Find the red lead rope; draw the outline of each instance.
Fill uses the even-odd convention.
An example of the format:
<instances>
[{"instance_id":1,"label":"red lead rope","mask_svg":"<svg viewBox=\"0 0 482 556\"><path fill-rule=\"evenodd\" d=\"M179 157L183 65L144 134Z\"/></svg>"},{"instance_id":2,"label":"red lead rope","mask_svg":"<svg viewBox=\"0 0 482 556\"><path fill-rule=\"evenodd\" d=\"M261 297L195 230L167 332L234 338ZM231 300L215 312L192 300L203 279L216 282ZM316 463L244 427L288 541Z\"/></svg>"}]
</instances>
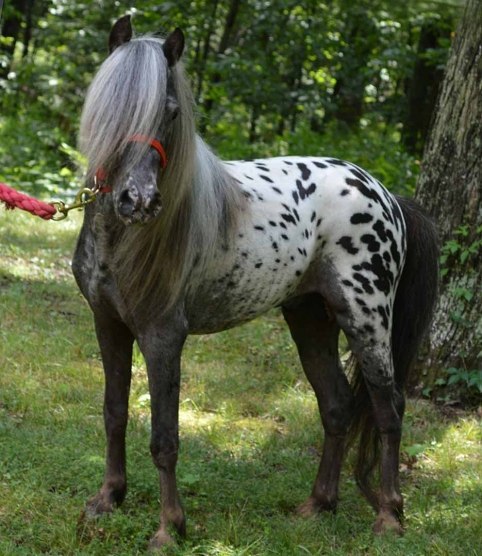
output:
<instances>
[{"instance_id":1,"label":"red lead rope","mask_svg":"<svg viewBox=\"0 0 482 556\"><path fill-rule=\"evenodd\" d=\"M53 219L59 220L65 218L69 210L73 208L82 208L87 204L93 201L98 193L108 193L112 190L110 186L106 185L102 185L98 183L106 180L106 175L102 168L99 168L95 174L97 188L93 190L86 188L81 190L78 194L75 203L69 206L59 201L49 203L43 202L28 195L19 192L15 190L3 183L0 183L0 202L4 202L7 209L12 209L19 208L47 220L57 217ZM167 165L167 156L163 146L157 139L138 134L136 134L130 137L129 142L139 142L148 144L157 151L160 157L160 166L164 169Z\"/></svg>"},{"instance_id":2,"label":"red lead rope","mask_svg":"<svg viewBox=\"0 0 482 556\"><path fill-rule=\"evenodd\" d=\"M5 203L7 209L19 208L47 220L51 219L56 214L57 210L54 205L39 200L17 191L11 188L4 183L0 183L0 201Z\"/></svg>"}]
</instances>

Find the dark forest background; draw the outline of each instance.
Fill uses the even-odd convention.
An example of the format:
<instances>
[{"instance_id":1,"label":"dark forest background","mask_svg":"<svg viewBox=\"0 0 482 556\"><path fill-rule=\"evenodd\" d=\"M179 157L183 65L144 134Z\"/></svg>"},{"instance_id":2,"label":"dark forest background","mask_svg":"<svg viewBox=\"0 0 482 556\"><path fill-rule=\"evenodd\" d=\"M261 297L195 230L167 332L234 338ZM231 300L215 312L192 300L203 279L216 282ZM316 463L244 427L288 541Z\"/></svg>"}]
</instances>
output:
<instances>
[{"instance_id":1,"label":"dark forest background","mask_svg":"<svg viewBox=\"0 0 482 556\"><path fill-rule=\"evenodd\" d=\"M166 33L179 25L188 38L185 59L198 107L199 129L223 158L261 157L282 154L315 154L343 157L366 167L395 192L412 193L452 37L463 6L463 1L341 0L218 0L138 1L8 0L3 7L0 43L0 179L37 194L70 187L75 176L76 135L83 98L91 77L106 55L106 41L113 20L126 13L131 13L137 33L155 32Z\"/></svg>"}]
</instances>

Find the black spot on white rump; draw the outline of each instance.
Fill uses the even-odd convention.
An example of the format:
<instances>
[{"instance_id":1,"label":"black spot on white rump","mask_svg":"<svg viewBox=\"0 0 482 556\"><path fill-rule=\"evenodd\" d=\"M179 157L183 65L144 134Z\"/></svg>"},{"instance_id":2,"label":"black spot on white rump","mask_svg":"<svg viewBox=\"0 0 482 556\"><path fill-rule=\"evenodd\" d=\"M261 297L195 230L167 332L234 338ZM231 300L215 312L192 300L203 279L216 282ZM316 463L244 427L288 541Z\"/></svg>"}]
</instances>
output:
<instances>
[{"instance_id":1,"label":"black spot on white rump","mask_svg":"<svg viewBox=\"0 0 482 556\"><path fill-rule=\"evenodd\" d=\"M387 241L388 237L387 231L384 224L382 220L377 220L373 226L372 227L373 229L377 234L380 240L385 243Z\"/></svg>"},{"instance_id":2,"label":"black spot on white rump","mask_svg":"<svg viewBox=\"0 0 482 556\"><path fill-rule=\"evenodd\" d=\"M367 213L354 213L349 221L353 224L360 224L367 223L373 220L373 216L371 214Z\"/></svg>"},{"instance_id":3,"label":"black spot on white rump","mask_svg":"<svg viewBox=\"0 0 482 556\"><path fill-rule=\"evenodd\" d=\"M393 223L393 219L391 215L387 206L379 194L375 190L370 188L359 179L346 178L346 182L349 186L357 188L364 196L380 204L385 214L386 219Z\"/></svg>"},{"instance_id":4,"label":"black spot on white rump","mask_svg":"<svg viewBox=\"0 0 482 556\"><path fill-rule=\"evenodd\" d=\"M341 245L348 253L354 255L358 253L359 249L354 246L352 240L352 238L348 236L342 236L337 242L337 244Z\"/></svg>"},{"instance_id":5,"label":"black spot on white rump","mask_svg":"<svg viewBox=\"0 0 482 556\"><path fill-rule=\"evenodd\" d=\"M374 235L370 234L365 234L361 236L360 240L367 245L367 248L369 252L375 253L379 251L380 249L380 244L376 239Z\"/></svg>"},{"instance_id":6,"label":"black spot on white rump","mask_svg":"<svg viewBox=\"0 0 482 556\"><path fill-rule=\"evenodd\" d=\"M315 183L311 183L307 188L304 188L302 183L300 180L296 180L296 184L298 191L300 199L303 200L311 195L316 191L316 187Z\"/></svg>"},{"instance_id":7,"label":"black spot on white rump","mask_svg":"<svg viewBox=\"0 0 482 556\"><path fill-rule=\"evenodd\" d=\"M388 312L384 306L380 305L378 307L377 305L377 310L382 319L382 325L387 331L389 322L388 317L389 316Z\"/></svg>"},{"instance_id":8,"label":"black spot on white rump","mask_svg":"<svg viewBox=\"0 0 482 556\"><path fill-rule=\"evenodd\" d=\"M367 184L370 183L370 178L368 174L360 168L353 166L349 168L350 171L354 176L362 181Z\"/></svg>"},{"instance_id":9,"label":"black spot on white rump","mask_svg":"<svg viewBox=\"0 0 482 556\"><path fill-rule=\"evenodd\" d=\"M359 282L364 291L368 294L373 294L374 290L370 283L370 281L363 275L359 273L354 273L352 277L353 277L353 279Z\"/></svg>"},{"instance_id":10,"label":"black spot on white rump","mask_svg":"<svg viewBox=\"0 0 482 556\"><path fill-rule=\"evenodd\" d=\"M267 176L263 175L264 174L259 174L259 178L260 177L266 181L270 183L273 183L273 180Z\"/></svg>"},{"instance_id":11,"label":"black spot on white rump","mask_svg":"<svg viewBox=\"0 0 482 556\"><path fill-rule=\"evenodd\" d=\"M297 163L298 168L301 170L301 174L302 180L307 180L310 176L311 175L311 171L307 166L305 163Z\"/></svg>"},{"instance_id":12,"label":"black spot on white rump","mask_svg":"<svg viewBox=\"0 0 482 556\"><path fill-rule=\"evenodd\" d=\"M328 162L333 165L342 166L347 166L348 164L347 162L337 159L327 159L327 163Z\"/></svg>"},{"instance_id":13,"label":"black spot on white rump","mask_svg":"<svg viewBox=\"0 0 482 556\"><path fill-rule=\"evenodd\" d=\"M382 257L378 254L374 254L371 259L371 272L375 273L376 278L373 283L378 289L386 294L388 294L390 291L394 281L393 273L388 269L384 265Z\"/></svg>"}]
</instances>

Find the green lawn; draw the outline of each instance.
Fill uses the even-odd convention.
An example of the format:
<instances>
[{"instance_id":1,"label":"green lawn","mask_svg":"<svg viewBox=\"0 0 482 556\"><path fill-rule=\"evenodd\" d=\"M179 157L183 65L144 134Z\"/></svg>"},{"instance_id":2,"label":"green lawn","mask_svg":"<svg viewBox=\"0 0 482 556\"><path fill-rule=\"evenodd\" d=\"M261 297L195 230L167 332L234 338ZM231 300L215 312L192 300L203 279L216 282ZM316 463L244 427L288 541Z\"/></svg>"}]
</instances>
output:
<instances>
[{"instance_id":1,"label":"green lawn","mask_svg":"<svg viewBox=\"0 0 482 556\"><path fill-rule=\"evenodd\" d=\"M190 337L184 354L181 417L181 450L177 473L188 519L188 540L169 550L168 554L197 555L269 555L361 554L400 555L452 554L465 556L482 554L482 425L477 415L444 416L427 401L409 401L403 439L402 487L406 503L406 534L401 538L375 538L370 531L375 516L357 490L351 475L351 456L347 460L342 479L338 513L304 521L292 511L308 494L317 468L321 442L320 427L315 400L298 365L296 353L279 313L275 312L242 327L215 336ZM86 524L78 520L85 501L100 486L103 473L104 439L102 417L103 375L88 307L79 294L71 276L69 263L80 221L78 216L60 223L46 222L21 213L0 211L0 555L124 555L143 554L158 519L158 481L149 454L149 399L142 357L136 352L128 437L129 491L124 505L111 516Z\"/></svg>"}]
</instances>

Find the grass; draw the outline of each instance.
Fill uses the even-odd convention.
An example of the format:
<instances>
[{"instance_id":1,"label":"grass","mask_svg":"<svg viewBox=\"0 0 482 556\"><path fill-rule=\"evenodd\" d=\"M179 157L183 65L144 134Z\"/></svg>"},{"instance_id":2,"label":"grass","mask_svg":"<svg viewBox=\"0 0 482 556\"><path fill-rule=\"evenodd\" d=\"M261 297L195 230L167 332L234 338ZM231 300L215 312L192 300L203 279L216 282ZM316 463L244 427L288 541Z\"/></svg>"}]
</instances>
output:
<instances>
[{"instance_id":1,"label":"grass","mask_svg":"<svg viewBox=\"0 0 482 556\"><path fill-rule=\"evenodd\" d=\"M409 401L403 439L402 488L406 502L406 534L401 538L372 536L371 529L374 516L352 482L350 455L343 473L338 514L306 520L294 516L293 509L308 495L317 467L321 443L319 420L315 400L300 370L294 348L279 313L274 312L250 324L216 335L189 338L184 355L181 414L181 450L177 474L188 518L188 540L166 552L173 555L359 555L482 554L481 419L474 415L445 416L427 401ZM104 437L102 419L103 376L90 314L71 277L69 263L80 221L78 217L59 223L44 222L16 212L0 212L0 555L142 555L159 519L157 476L149 455L149 399L142 357L136 351L128 437L129 490L124 506L112 515L86 525L78 519L86 499L98 489L103 475Z\"/></svg>"}]
</instances>

